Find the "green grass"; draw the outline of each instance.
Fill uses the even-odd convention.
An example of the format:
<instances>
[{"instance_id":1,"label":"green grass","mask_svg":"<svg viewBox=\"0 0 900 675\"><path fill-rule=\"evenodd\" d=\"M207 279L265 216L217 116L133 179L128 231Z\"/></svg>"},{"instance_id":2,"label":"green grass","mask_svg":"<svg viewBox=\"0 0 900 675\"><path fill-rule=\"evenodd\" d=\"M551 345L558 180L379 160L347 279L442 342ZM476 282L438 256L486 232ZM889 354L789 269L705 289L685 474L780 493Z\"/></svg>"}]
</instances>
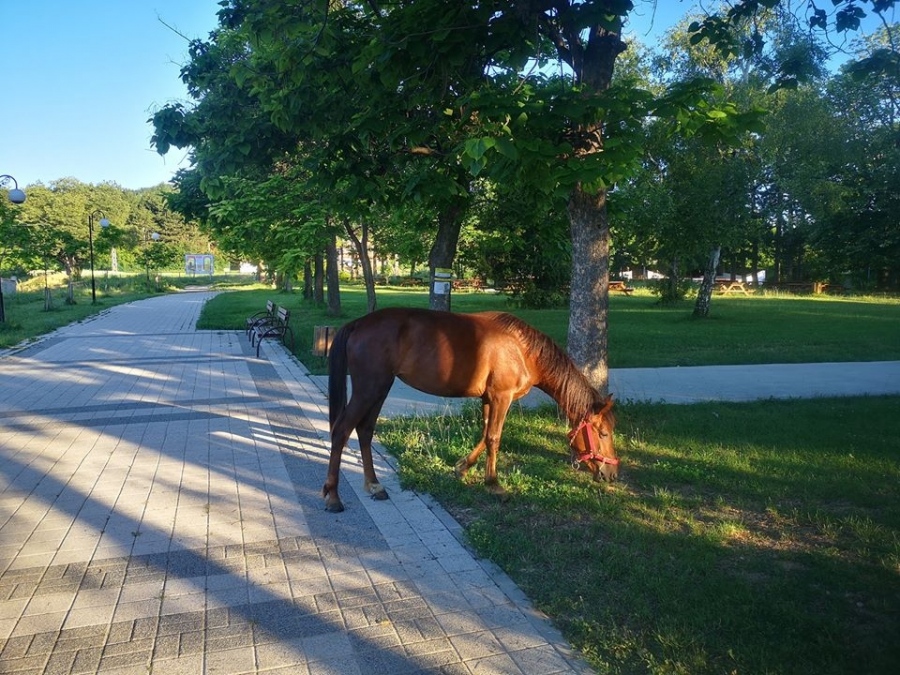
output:
<instances>
[{"instance_id":1,"label":"green grass","mask_svg":"<svg viewBox=\"0 0 900 675\"><path fill-rule=\"evenodd\" d=\"M714 297L710 319L692 319L690 302L674 308L661 308L652 295L637 293L633 296L613 295L610 299L609 328L609 366L614 368L773 363L900 360L900 299L813 297ZM311 354L314 325L339 325L366 312L365 295L360 287L345 287L342 292L342 317L333 317L298 294L281 294L268 290L222 294L206 305L200 326L212 329L241 329L247 316L264 306L268 298L291 309L297 356L314 373L325 373L325 362ZM510 310L566 346L568 310L515 310L510 307L505 296L480 293L455 293L452 298L453 311ZM427 307L427 294L421 290L378 288L378 307L401 306Z\"/></svg>"},{"instance_id":2,"label":"green grass","mask_svg":"<svg viewBox=\"0 0 900 675\"><path fill-rule=\"evenodd\" d=\"M379 425L379 440L400 458L400 479L407 488L431 493L466 526L467 536L477 552L500 565L601 673L888 673L900 669L900 505L896 412L900 397L678 406L622 405L617 440L623 460L622 481L610 487L568 467L564 424L551 409L509 416L498 467L510 497L501 502L482 487L477 471L460 483L451 467L476 441L480 417L474 406L461 416L383 420Z\"/></svg>"}]
</instances>

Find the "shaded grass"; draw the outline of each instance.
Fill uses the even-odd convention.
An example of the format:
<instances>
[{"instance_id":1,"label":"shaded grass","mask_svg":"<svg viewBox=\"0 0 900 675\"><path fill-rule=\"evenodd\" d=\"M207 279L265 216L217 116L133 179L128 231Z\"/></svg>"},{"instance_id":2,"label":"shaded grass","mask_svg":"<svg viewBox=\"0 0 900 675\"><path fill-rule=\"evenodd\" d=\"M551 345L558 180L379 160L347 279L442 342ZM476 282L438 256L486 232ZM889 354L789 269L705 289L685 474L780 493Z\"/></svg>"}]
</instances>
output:
<instances>
[{"instance_id":1,"label":"shaded grass","mask_svg":"<svg viewBox=\"0 0 900 675\"><path fill-rule=\"evenodd\" d=\"M773 363L900 360L900 301L893 299L782 296L714 297L711 319L693 320L690 302L674 308L661 308L651 294L636 292L633 296L613 295L610 299L609 328L609 366L614 368ZM337 326L366 313L365 294L359 286L342 288L342 316L333 317L298 294L280 294L268 289L222 294L206 304L199 326L212 329L241 329L247 316L264 307L267 298L292 309L292 325L296 338L295 354L315 375L325 373L325 360L311 355L315 325ZM505 296L480 293L455 293L452 299L453 310L463 312L490 310L511 311L564 346L567 340L568 310L518 310L510 306ZM427 293L419 289L378 288L378 306L428 307Z\"/></svg>"},{"instance_id":2,"label":"shaded grass","mask_svg":"<svg viewBox=\"0 0 900 675\"><path fill-rule=\"evenodd\" d=\"M482 489L477 471L463 484L452 474L453 463L470 449L478 434L478 411L473 407L462 416L385 420L379 425L379 440L400 458L400 478L406 487L431 493L466 526L467 536L478 553L501 565L600 672L629 673L875 673L898 672L900 660L900 504L896 414L900 397L680 406L632 405L620 407L618 441L623 460L623 481L613 486L599 485L568 467L564 424L551 409L510 415L499 462L502 480L512 496L502 503Z\"/></svg>"}]
</instances>

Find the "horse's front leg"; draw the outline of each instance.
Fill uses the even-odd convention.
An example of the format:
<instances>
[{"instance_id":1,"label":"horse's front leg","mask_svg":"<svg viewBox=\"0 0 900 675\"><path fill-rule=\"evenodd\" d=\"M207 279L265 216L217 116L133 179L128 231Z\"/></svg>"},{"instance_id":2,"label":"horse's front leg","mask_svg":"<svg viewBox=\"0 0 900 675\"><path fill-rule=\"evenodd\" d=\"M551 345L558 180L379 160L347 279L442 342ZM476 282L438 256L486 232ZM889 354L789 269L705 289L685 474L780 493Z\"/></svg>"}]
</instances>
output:
<instances>
[{"instance_id":1,"label":"horse's front leg","mask_svg":"<svg viewBox=\"0 0 900 675\"><path fill-rule=\"evenodd\" d=\"M490 410L485 429L485 440L488 453L485 468L485 484L488 490L493 493L502 495L506 492L499 484L497 468L497 460L503 428L508 411L512 401L511 396L500 400L494 400L490 406Z\"/></svg>"},{"instance_id":2,"label":"horse's front leg","mask_svg":"<svg viewBox=\"0 0 900 675\"><path fill-rule=\"evenodd\" d=\"M490 405L487 401L483 401L483 407L482 412L483 422L481 438L474 448L469 454L458 461L455 466L455 470L458 477L464 478L469 469L474 466L486 446L486 439L489 415L490 413Z\"/></svg>"}]
</instances>

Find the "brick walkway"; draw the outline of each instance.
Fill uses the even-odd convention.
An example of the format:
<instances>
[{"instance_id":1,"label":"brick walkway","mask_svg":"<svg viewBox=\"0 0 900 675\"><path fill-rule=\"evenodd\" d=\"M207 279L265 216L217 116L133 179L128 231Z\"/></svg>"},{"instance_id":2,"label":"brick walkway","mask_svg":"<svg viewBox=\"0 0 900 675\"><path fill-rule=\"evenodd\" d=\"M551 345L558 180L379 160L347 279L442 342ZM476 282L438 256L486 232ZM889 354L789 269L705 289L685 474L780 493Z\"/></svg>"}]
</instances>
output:
<instances>
[{"instance_id":1,"label":"brick walkway","mask_svg":"<svg viewBox=\"0 0 900 675\"><path fill-rule=\"evenodd\" d=\"M303 369L278 344L264 345L263 359L255 359L242 333L193 330L207 293L166 296L114 308L89 321L65 328L29 348L0 357L0 673L278 673L525 673L591 672L506 576L486 562L475 559L459 542L459 526L434 503L399 488L395 473L382 456L376 469L393 498L387 503L364 499L355 452L345 452L342 492L345 513L325 514L320 494L327 461L327 415L324 398Z\"/></svg>"}]
</instances>

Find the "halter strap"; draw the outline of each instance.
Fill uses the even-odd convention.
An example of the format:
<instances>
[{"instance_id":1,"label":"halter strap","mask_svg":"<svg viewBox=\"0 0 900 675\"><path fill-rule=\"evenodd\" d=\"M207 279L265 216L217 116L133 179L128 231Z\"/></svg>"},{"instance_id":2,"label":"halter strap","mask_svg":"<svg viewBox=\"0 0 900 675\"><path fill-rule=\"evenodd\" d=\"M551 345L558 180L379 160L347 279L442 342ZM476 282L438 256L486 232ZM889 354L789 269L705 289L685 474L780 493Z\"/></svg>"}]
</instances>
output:
<instances>
[{"instance_id":1,"label":"halter strap","mask_svg":"<svg viewBox=\"0 0 900 675\"><path fill-rule=\"evenodd\" d=\"M617 466L619 462L618 458L612 457L606 457L599 453L594 437L589 431L591 425L588 419L584 419L580 424L569 432L568 436L573 455L573 462L579 463L590 460ZM587 450L579 453L576 449L573 443L578 434L583 431L585 435L585 445Z\"/></svg>"}]
</instances>

